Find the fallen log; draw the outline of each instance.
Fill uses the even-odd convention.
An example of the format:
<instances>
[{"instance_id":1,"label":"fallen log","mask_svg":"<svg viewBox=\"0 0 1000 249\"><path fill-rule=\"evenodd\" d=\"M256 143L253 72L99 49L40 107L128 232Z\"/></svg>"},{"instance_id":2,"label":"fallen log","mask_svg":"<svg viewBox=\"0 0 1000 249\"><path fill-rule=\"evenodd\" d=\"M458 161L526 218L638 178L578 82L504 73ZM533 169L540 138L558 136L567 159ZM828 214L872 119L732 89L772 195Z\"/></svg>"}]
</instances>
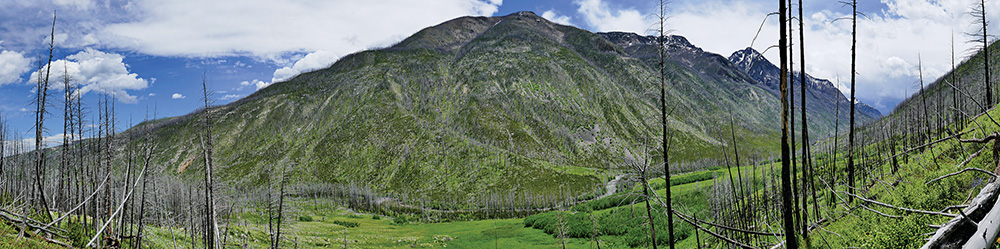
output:
<instances>
[{"instance_id":1,"label":"fallen log","mask_svg":"<svg viewBox=\"0 0 1000 249\"><path fill-rule=\"evenodd\" d=\"M962 132L946 137L915 147L911 148L891 156L886 158L882 159L883 161L888 160L913 151L921 149L928 146L948 140L953 138L958 137L969 132L971 132L975 131L975 128ZM965 142L965 140L961 140L959 141Z\"/></svg>"},{"instance_id":2,"label":"fallen log","mask_svg":"<svg viewBox=\"0 0 1000 249\"><path fill-rule=\"evenodd\" d=\"M954 217L938 229L930 239L920 249L945 248L957 248L968 240L969 231L965 230L976 227L968 222L967 218L959 217ZM969 216L973 218L980 217L986 212L987 205L993 205L997 199L998 189L998 185L996 181L985 185L980 192L962 211Z\"/></svg>"},{"instance_id":3,"label":"fallen log","mask_svg":"<svg viewBox=\"0 0 1000 249\"><path fill-rule=\"evenodd\" d=\"M855 194L847 193L849 192L843 192L846 194L857 198L865 202L874 204L885 207L899 210L912 213L917 213L933 215L938 215L952 217L958 217L958 215L947 213L932 211L915 209L902 207L898 207L890 204L884 203L866 198Z\"/></svg>"},{"instance_id":4,"label":"fallen log","mask_svg":"<svg viewBox=\"0 0 1000 249\"><path fill-rule=\"evenodd\" d=\"M25 222L25 219L7 214L8 212L0 212L0 218L2 218L13 224L24 224L28 227L37 231L42 231L48 234L62 238L67 239L69 238L55 231L42 227L40 223L29 218L27 220L32 222Z\"/></svg>"},{"instance_id":5,"label":"fallen log","mask_svg":"<svg viewBox=\"0 0 1000 249\"><path fill-rule=\"evenodd\" d=\"M964 249L970 249L991 248L994 243L996 243L998 234L1000 234L1000 205L996 205L999 203L994 203L994 205L982 220L977 225L976 231L962 247Z\"/></svg>"},{"instance_id":6,"label":"fallen log","mask_svg":"<svg viewBox=\"0 0 1000 249\"><path fill-rule=\"evenodd\" d=\"M973 171L982 173L990 175L992 179L996 179L998 177L995 173L981 169L977 168L973 168L969 167L970 168L965 168L959 171L945 175L936 178L928 181L924 184L929 184L933 182L941 180L945 178L953 176L969 171Z\"/></svg>"}]
</instances>

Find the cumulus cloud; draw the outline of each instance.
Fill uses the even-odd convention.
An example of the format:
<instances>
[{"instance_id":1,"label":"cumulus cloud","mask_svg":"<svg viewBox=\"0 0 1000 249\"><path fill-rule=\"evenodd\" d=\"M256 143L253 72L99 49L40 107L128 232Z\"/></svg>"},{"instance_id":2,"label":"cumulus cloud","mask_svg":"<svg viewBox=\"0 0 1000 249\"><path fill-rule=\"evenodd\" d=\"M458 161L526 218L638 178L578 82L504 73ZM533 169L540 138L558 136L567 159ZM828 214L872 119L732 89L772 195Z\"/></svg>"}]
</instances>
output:
<instances>
[{"instance_id":1,"label":"cumulus cloud","mask_svg":"<svg viewBox=\"0 0 1000 249\"><path fill-rule=\"evenodd\" d=\"M552 10L548 10L548 11L543 12L541 17L542 17L553 22L561 24L570 26L574 26L575 25L570 22L571 18L568 16L560 15Z\"/></svg>"},{"instance_id":2,"label":"cumulus cloud","mask_svg":"<svg viewBox=\"0 0 1000 249\"><path fill-rule=\"evenodd\" d=\"M285 67L278 69L275 71L271 82L280 82L285 81L301 73L311 71L328 67L341 56L335 52L321 50L308 54L294 63L291 67Z\"/></svg>"},{"instance_id":3,"label":"cumulus cloud","mask_svg":"<svg viewBox=\"0 0 1000 249\"><path fill-rule=\"evenodd\" d=\"M174 99L183 99L187 97L183 95L178 93L173 93L175 94L172 94L171 98Z\"/></svg>"},{"instance_id":4,"label":"cumulus cloud","mask_svg":"<svg viewBox=\"0 0 1000 249\"><path fill-rule=\"evenodd\" d=\"M84 94L93 91L109 94L123 103L137 103L137 97L129 94L127 90L141 90L148 87L148 81L129 71L128 65L123 62L124 57L120 54L103 52L88 47L83 51L52 62L51 67L50 82L62 82L63 77L68 76L70 80L79 90L79 94ZM42 70L31 73L30 79L34 79L38 77L40 73L44 74L49 66L44 66ZM65 88L63 84L50 83L50 88L59 90ZM27 83L35 82L29 79Z\"/></svg>"},{"instance_id":5,"label":"cumulus cloud","mask_svg":"<svg viewBox=\"0 0 1000 249\"><path fill-rule=\"evenodd\" d=\"M131 1L113 0L105 1L83 0L16 0L0 9L0 16L19 16L19 18L0 19L0 35L16 50L24 51L39 50L40 41L48 41L52 6L59 6L59 21L56 28L57 46L72 48L96 47L127 50L149 55L191 57L250 56L272 63L280 68L274 79L286 80L297 74L331 64L340 56L374 47L391 45L424 28L461 16L490 16L497 12L502 0L435 0L432 5L425 1L397 0L365 1L355 0L337 1L255 0L139 0ZM296 65L300 59L314 60L301 66ZM307 54L322 52L312 57Z\"/></svg>"},{"instance_id":6,"label":"cumulus cloud","mask_svg":"<svg viewBox=\"0 0 1000 249\"><path fill-rule=\"evenodd\" d=\"M609 5L601 0L578 0L574 2L578 7L578 12L583 16L586 23L600 32L615 31L622 31L643 34L649 29L656 19L641 13L637 9L627 8L621 9Z\"/></svg>"},{"instance_id":7,"label":"cumulus cloud","mask_svg":"<svg viewBox=\"0 0 1000 249\"><path fill-rule=\"evenodd\" d=\"M156 93L149 93L148 95L149 97L153 97L156 96Z\"/></svg>"},{"instance_id":8,"label":"cumulus cloud","mask_svg":"<svg viewBox=\"0 0 1000 249\"><path fill-rule=\"evenodd\" d=\"M251 81L244 81L240 83L241 87L246 86L253 86L258 90L262 89L272 84L272 82L266 82L259 80L255 79Z\"/></svg>"},{"instance_id":9,"label":"cumulus cloud","mask_svg":"<svg viewBox=\"0 0 1000 249\"><path fill-rule=\"evenodd\" d=\"M3 50L0 54L0 85L19 82L21 75L27 72L31 69L31 60L23 55L22 53L7 50Z\"/></svg>"},{"instance_id":10,"label":"cumulus cloud","mask_svg":"<svg viewBox=\"0 0 1000 249\"><path fill-rule=\"evenodd\" d=\"M491 15L496 12L501 1L468 0L436 0L433 5L423 1L397 0L371 1L283 1L261 0L220 0L216 1L188 0L167 1L162 0L135 1L136 8L141 9L144 15L138 20L108 25L101 30L101 41L116 47L132 48L147 54L171 56L205 56L228 55L249 53L261 57L278 58L290 52L307 52L325 50L341 54L347 54L375 44L390 43L426 27L463 15Z\"/></svg>"}]
</instances>

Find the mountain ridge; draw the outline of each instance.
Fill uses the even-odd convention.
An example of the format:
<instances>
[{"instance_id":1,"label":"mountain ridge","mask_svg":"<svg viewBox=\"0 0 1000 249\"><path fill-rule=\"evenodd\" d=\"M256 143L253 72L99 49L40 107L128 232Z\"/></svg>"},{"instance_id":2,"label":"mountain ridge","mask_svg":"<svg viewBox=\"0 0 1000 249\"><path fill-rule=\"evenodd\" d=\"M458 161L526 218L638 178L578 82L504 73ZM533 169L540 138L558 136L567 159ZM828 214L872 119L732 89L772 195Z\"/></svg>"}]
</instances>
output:
<instances>
[{"instance_id":1,"label":"mountain ridge","mask_svg":"<svg viewBox=\"0 0 1000 249\"><path fill-rule=\"evenodd\" d=\"M601 188L601 183L624 168L626 151L648 151L653 164L660 163L655 140L660 137L659 74L650 63L657 47L639 44L620 46L601 34L554 23L527 11L500 17L461 17L424 29L390 47L358 52L345 56L327 68L298 75L285 82L277 82L245 98L185 116L148 123L164 151L154 158L172 172L184 162L199 161L196 118L213 114L220 177L240 184L252 184L267 175L265 169L274 165L295 165L294 178L298 181L365 185L382 194L421 196L435 200L468 202L491 192L513 193L511 198L554 201L553 196L580 196ZM733 118L740 121L735 125L741 150L763 152L775 150L778 133L778 99L722 56L702 51L682 37L671 38L667 97L674 113L667 117L672 139L671 155L675 172L709 166L731 142L727 123ZM196 164L178 175L200 170Z\"/></svg>"}]
</instances>

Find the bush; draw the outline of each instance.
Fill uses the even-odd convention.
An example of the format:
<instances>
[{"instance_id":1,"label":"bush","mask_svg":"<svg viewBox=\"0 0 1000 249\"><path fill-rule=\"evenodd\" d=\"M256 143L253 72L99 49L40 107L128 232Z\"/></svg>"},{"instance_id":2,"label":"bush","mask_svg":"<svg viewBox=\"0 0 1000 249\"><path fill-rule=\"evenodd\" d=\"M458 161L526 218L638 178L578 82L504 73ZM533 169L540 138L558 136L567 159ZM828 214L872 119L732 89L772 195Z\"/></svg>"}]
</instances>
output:
<instances>
[{"instance_id":1,"label":"bush","mask_svg":"<svg viewBox=\"0 0 1000 249\"><path fill-rule=\"evenodd\" d=\"M377 214L376 214L372 216L372 219L375 220L379 220L382 218Z\"/></svg>"},{"instance_id":2,"label":"bush","mask_svg":"<svg viewBox=\"0 0 1000 249\"><path fill-rule=\"evenodd\" d=\"M675 186L685 184L701 181L713 179L715 172L713 171L700 171L702 172L697 172L676 176L671 177L671 186ZM663 189L665 184L661 183L650 184L655 189Z\"/></svg>"},{"instance_id":3,"label":"bush","mask_svg":"<svg viewBox=\"0 0 1000 249\"><path fill-rule=\"evenodd\" d=\"M358 227L360 224L356 222L337 220L332 223L348 228L351 228Z\"/></svg>"},{"instance_id":4,"label":"bush","mask_svg":"<svg viewBox=\"0 0 1000 249\"><path fill-rule=\"evenodd\" d=\"M581 205L586 205L592 210L602 210L615 207L628 205L632 204L633 201L637 202L644 201L645 197L638 194L638 193L633 192L631 193L621 193L610 196L606 198L595 200L590 201Z\"/></svg>"},{"instance_id":5,"label":"bush","mask_svg":"<svg viewBox=\"0 0 1000 249\"><path fill-rule=\"evenodd\" d=\"M593 221L591 220L590 213L579 212L575 213L560 211L555 211L551 212L541 213L527 217L524 221L525 227L531 227L542 230L546 233L556 236L560 227L559 220L561 214L563 221L562 225L566 232L566 236L573 238L590 238L593 234Z\"/></svg>"},{"instance_id":6,"label":"bush","mask_svg":"<svg viewBox=\"0 0 1000 249\"><path fill-rule=\"evenodd\" d=\"M393 219L393 222L396 224L406 224L409 222L408 218L404 215L399 215Z\"/></svg>"},{"instance_id":7,"label":"bush","mask_svg":"<svg viewBox=\"0 0 1000 249\"><path fill-rule=\"evenodd\" d=\"M584 204L574 206L572 209L572 211L576 212L580 212L589 213L593 211L593 209L588 205Z\"/></svg>"},{"instance_id":8,"label":"bush","mask_svg":"<svg viewBox=\"0 0 1000 249\"><path fill-rule=\"evenodd\" d=\"M312 217L310 216L299 216L298 219L298 221L303 222L310 222L314 221Z\"/></svg>"},{"instance_id":9,"label":"bush","mask_svg":"<svg viewBox=\"0 0 1000 249\"><path fill-rule=\"evenodd\" d=\"M87 238L86 231L87 227L85 227L79 223L74 222L69 224L69 228L67 229L68 233L68 237L72 240L72 246L83 248L85 244L89 238Z\"/></svg>"}]
</instances>

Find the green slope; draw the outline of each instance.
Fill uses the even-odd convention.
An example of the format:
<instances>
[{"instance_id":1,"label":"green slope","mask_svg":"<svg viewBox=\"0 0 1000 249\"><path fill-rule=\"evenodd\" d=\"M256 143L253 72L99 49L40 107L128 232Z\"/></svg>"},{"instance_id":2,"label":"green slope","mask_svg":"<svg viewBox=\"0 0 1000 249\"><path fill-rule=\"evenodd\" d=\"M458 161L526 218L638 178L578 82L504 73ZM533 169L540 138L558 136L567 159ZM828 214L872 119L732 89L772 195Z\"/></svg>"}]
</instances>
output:
<instances>
[{"instance_id":1,"label":"green slope","mask_svg":"<svg viewBox=\"0 0 1000 249\"><path fill-rule=\"evenodd\" d=\"M623 163L622 149L656 145L659 132L659 86L655 71L598 35L577 28L554 24L527 11L503 17L463 17L423 30L392 47L361 52L344 57L329 68L303 74L285 82L279 82L239 101L207 111L215 117L214 126L220 178L238 184L254 184L263 176L268 165L282 163L296 166L295 180L365 184L384 194L420 196L466 203L487 192L512 192L518 201L539 196L579 196L596 189ZM770 140L776 136L777 99L747 82L703 78L683 67L672 66L668 104L679 108L669 119L670 129L676 133L672 155L680 162L714 157L724 140L715 138L728 133L728 111L734 108L741 138L754 144L749 149L773 150ZM197 175L201 167L197 119L206 113L201 112L149 123L163 152L155 159L171 171Z\"/></svg>"}]
</instances>

